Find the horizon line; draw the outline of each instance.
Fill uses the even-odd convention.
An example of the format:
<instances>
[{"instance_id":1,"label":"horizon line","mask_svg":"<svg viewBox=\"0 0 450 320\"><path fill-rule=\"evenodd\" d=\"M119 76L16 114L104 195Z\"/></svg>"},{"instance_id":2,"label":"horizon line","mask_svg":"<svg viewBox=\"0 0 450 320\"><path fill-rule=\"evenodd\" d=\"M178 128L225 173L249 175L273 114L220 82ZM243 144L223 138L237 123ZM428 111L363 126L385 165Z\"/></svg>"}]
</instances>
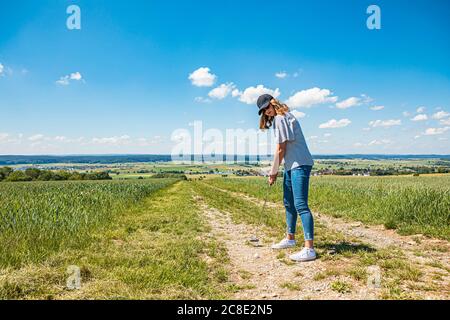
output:
<instances>
[{"instance_id":1,"label":"horizon line","mask_svg":"<svg viewBox=\"0 0 450 320\"><path fill-rule=\"evenodd\" d=\"M160 153L156 154L146 153L114 153L92 154L83 154L78 154L0 154L0 157L56 157L79 156L167 156L171 157L171 154ZM428 153L322 153L318 154L312 154L312 156L341 156L345 155L358 156L358 155L365 156L371 155L376 156L431 156L450 156L450 154ZM210 154L187 154L182 157L203 156L211 157L228 156L237 156L242 157L251 156L251 157L264 156L262 157L273 156L270 154L217 154L213 156Z\"/></svg>"}]
</instances>

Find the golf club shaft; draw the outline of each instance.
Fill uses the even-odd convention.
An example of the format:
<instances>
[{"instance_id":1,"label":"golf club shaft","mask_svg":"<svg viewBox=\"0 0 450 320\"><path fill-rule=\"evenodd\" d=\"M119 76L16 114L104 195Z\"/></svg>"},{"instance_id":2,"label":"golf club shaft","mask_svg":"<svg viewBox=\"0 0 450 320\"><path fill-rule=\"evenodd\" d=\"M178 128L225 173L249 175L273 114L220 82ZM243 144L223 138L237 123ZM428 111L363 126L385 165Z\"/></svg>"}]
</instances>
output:
<instances>
[{"instance_id":1,"label":"golf club shaft","mask_svg":"<svg viewBox=\"0 0 450 320\"><path fill-rule=\"evenodd\" d=\"M268 198L269 192L271 185L269 184L266 188L265 196L264 198L264 202L260 213L259 222L259 226L262 226L263 222L263 213L264 213ZM255 238L259 240L258 233L258 227L256 230Z\"/></svg>"}]
</instances>

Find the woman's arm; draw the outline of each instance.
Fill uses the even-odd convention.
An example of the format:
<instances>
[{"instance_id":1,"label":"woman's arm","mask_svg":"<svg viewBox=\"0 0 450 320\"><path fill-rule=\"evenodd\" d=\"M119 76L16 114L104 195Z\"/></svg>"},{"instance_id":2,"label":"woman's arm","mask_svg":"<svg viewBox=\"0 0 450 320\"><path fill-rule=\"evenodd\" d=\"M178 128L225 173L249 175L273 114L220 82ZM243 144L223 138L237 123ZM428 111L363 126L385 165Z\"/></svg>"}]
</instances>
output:
<instances>
[{"instance_id":1,"label":"woman's arm","mask_svg":"<svg viewBox=\"0 0 450 320\"><path fill-rule=\"evenodd\" d=\"M272 185L276 180L278 173L278 169L284 158L286 150L286 142L284 142L277 144L277 145L274 157L272 168L269 174L269 184Z\"/></svg>"}]
</instances>

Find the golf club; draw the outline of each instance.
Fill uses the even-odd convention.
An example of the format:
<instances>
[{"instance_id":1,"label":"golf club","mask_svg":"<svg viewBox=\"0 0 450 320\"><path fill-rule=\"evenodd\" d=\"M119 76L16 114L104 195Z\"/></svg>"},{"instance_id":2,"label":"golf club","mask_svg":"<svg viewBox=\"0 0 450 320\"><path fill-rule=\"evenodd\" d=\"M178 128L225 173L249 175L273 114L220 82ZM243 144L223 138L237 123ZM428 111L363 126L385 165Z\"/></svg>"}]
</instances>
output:
<instances>
[{"instance_id":1,"label":"golf club","mask_svg":"<svg viewBox=\"0 0 450 320\"><path fill-rule=\"evenodd\" d=\"M269 184L266 188L266 189L263 206L262 206L259 217L259 224L257 225L261 226L263 217L262 216L266 207L268 197L270 189L271 186ZM258 229L256 229L255 232L255 234L248 240L256 247L262 246L260 242L260 239L258 235ZM267 176L267 174L263 173L264 176Z\"/></svg>"}]
</instances>

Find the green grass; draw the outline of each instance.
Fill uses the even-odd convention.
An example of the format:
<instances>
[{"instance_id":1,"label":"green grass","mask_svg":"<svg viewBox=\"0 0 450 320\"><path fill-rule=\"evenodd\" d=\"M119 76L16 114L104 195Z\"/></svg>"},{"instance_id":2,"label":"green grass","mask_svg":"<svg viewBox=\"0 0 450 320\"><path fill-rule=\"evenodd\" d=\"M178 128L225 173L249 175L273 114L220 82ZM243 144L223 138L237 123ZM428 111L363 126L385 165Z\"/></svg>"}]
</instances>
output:
<instances>
[{"instance_id":1,"label":"green grass","mask_svg":"<svg viewBox=\"0 0 450 320\"><path fill-rule=\"evenodd\" d=\"M300 284L296 283L289 282L285 282L279 285L281 286L279 287L287 289L291 291L300 291L302 288Z\"/></svg>"},{"instance_id":2,"label":"green grass","mask_svg":"<svg viewBox=\"0 0 450 320\"><path fill-rule=\"evenodd\" d=\"M425 177L399 176L391 177L337 177L327 176L311 178L309 202L312 210L338 217L344 217L372 224L383 224L388 228L396 229L400 234L423 234L448 240L450 239L450 175ZM266 188L264 178L221 178L209 180L209 183L215 186L233 191L246 193L252 196L263 199ZM269 200L282 203L282 183L278 182L272 189L269 195Z\"/></svg>"},{"instance_id":3,"label":"green grass","mask_svg":"<svg viewBox=\"0 0 450 320\"><path fill-rule=\"evenodd\" d=\"M326 279L331 277L338 276L341 274L341 271L340 271L336 269L330 268L326 270L325 271L316 273L313 278L316 281L318 281Z\"/></svg>"},{"instance_id":4,"label":"green grass","mask_svg":"<svg viewBox=\"0 0 450 320\"><path fill-rule=\"evenodd\" d=\"M228 273L227 267L228 257L225 248L214 239L205 235L210 231L193 198L193 193L187 182L180 182L167 188L156 191L138 203L116 216L107 227L94 233L92 242L85 248L72 248L53 255L39 263L33 263L18 269L0 269L0 274L4 275L0 280L0 299L222 299L227 297L231 290L227 289ZM65 290L66 270L68 265L78 265L82 271L81 289L73 291Z\"/></svg>"},{"instance_id":5,"label":"green grass","mask_svg":"<svg viewBox=\"0 0 450 320\"><path fill-rule=\"evenodd\" d=\"M276 215L277 210L272 208L267 207L263 213L261 206L258 206L244 199L240 199L229 194L229 193L215 189L209 186L211 180L207 180L209 181L206 183L199 181L194 181L190 182L194 188L205 200L209 206L216 208L224 212L230 213L233 220L238 223L243 222L253 224L261 224L261 223L273 228L280 227L284 224L283 219Z\"/></svg>"},{"instance_id":6,"label":"green grass","mask_svg":"<svg viewBox=\"0 0 450 320\"><path fill-rule=\"evenodd\" d=\"M351 292L352 288L351 284L349 284L345 282L340 280L335 280L337 281L332 282L330 286L332 290L342 294Z\"/></svg>"},{"instance_id":7,"label":"green grass","mask_svg":"<svg viewBox=\"0 0 450 320\"><path fill-rule=\"evenodd\" d=\"M144 182L136 181L131 182L103 181L59 182L4 183L0 185L0 248L0 266L19 266L28 262L39 262L49 255L65 248L82 247L88 244L91 239L91 233L97 229L107 227L116 214L135 204L153 192L174 183L174 179L159 179Z\"/></svg>"}]
</instances>

